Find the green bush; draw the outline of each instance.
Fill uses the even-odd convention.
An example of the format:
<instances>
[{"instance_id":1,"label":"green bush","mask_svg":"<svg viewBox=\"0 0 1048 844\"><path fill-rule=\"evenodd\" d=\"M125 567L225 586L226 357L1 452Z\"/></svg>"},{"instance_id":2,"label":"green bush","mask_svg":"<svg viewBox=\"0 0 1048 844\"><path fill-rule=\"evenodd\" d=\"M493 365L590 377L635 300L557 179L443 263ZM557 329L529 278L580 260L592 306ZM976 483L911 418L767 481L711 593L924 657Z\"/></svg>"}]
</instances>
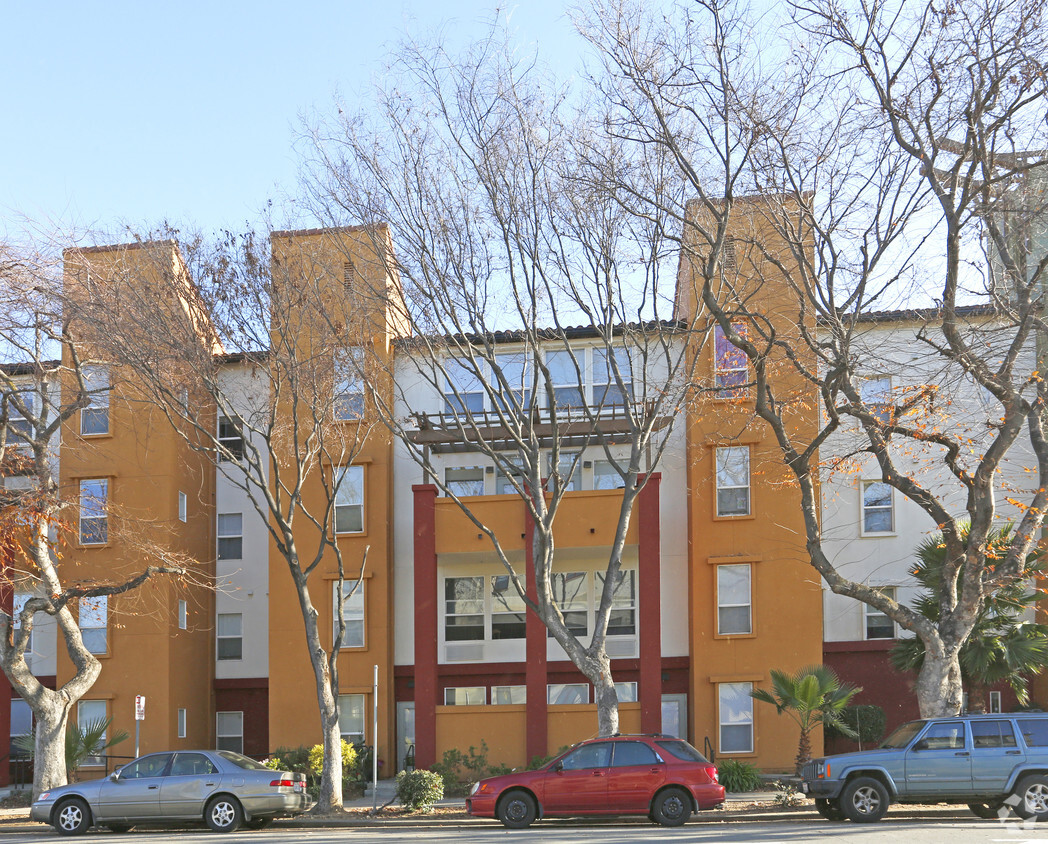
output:
<instances>
[{"instance_id":1,"label":"green bush","mask_svg":"<svg viewBox=\"0 0 1048 844\"><path fill-rule=\"evenodd\" d=\"M270 758L262 763L274 770L298 772L306 773L307 791L313 800L318 798L323 761L323 745L317 745L311 748L302 746L295 748L280 747L275 750ZM357 752L354 745L342 740L343 762L343 788L344 796L350 792L355 793L361 791L353 777L356 768Z\"/></svg>"},{"instance_id":2,"label":"green bush","mask_svg":"<svg viewBox=\"0 0 1048 844\"><path fill-rule=\"evenodd\" d=\"M728 792L737 793L753 791L761 787L763 782L758 769L752 764L739 760L727 760L717 765L719 782Z\"/></svg>"},{"instance_id":3,"label":"green bush","mask_svg":"<svg viewBox=\"0 0 1048 844\"><path fill-rule=\"evenodd\" d=\"M490 765L487 760L488 747L482 739L479 753L472 745L465 754L455 748L444 751L441 762L435 763L431 766L430 770L440 775L443 781L444 793L450 796L462 796L467 794L473 783L485 778L511 772L510 768L503 765Z\"/></svg>"},{"instance_id":4,"label":"green bush","mask_svg":"<svg viewBox=\"0 0 1048 844\"><path fill-rule=\"evenodd\" d=\"M850 727L858 733L858 740L863 744L874 744L880 742L884 735L886 726L886 714L882 707L870 704L859 704L846 707L841 714L842 720ZM825 730L826 737L847 737L828 725Z\"/></svg>"},{"instance_id":5,"label":"green bush","mask_svg":"<svg viewBox=\"0 0 1048 844\"><path fill-rule=\"evenodd\" d=\"M434 803L444 797L444 781L441 775L433 771L423 770L401 771L396 778L396 798L411 811L430 811Z\"/></svg>"}]
</instances>

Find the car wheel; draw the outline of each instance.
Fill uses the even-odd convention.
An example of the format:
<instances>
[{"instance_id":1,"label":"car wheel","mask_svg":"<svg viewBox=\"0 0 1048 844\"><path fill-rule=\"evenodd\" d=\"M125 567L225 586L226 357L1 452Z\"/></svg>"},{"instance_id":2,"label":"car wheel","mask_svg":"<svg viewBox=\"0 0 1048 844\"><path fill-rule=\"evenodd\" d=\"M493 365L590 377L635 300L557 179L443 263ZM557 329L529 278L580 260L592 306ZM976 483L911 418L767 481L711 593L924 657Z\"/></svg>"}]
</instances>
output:
<instances>
[{"instance_id":1,"label":"car wheel","mask_svg":"<svg viewBox=\"0 0 1048 844\"><path fill-rule=\"evenodd\" d=\"M1031 775L1020 780L1014 792L1014 796L1018 798L1018 802L1013 807L1016 814L1023 818L1035 818L1039 820L1048 820L1048 777L1037 775Z\"/></svg>"},{"instance_id":2,"label":"car wheel","mask_svg":"<svg viewBox=\"0 0 1048 844\"><path fill-rule=\"evenodd\" d=\"M497 816L506 828L518 829L527 828L537 819L537 806L533 797L525 791L519 790L512 790L500 799L497 809Z\"/></svg>"},{"instance_id":3,"label":"car wheel","mask_svg":"<svg viewBox=\"0 0 1048 844\"><path fill-rule=\"evenodd\" d=\"M273 822L274 818L270 817L263 817L259 818L255 818L249 821L244 820L244 825L247 829L254 830L260 830L266 828Z\"/></svg>"},{"instance_id":4,"label":"car wheel","mask_svg":"<svg viewBox=\"0 0 1048 844\"><path fill-rule=\"evenodd\" d=\"M998 812L1003 804L998 801L993 803L968 803L968 807L978 818L998 820L999 818Z\"/></svg>"},{"instance_id":5,"label":"car wheel","mask_svg":"<svg viewBox=\"0 0 1048 844\"><path fill-rule=\"evenodd\" d=\"M886 788L880 781L871 777L857 777L846 783L839 800L840 809L847 818L857 823L876 822L883 818L889 806L889 796Z\"/></svg>"},{"instance_id":6,"label":"car wheel","mask_svg":"<svg viewBox=\"0 0 1048 844\"><path fill-rule=\"evenodd\" d=\"M240 828L243 822L243 813L239 802L234 798L226 796L220 796L211 800L208 804L205 811L205 819L209 827L215 832L233 832Z\"/></svg>"},{"instance_id":7,"label":"car wheel","mask_svg":"<svg viewBox=\"0 0 1048 844\"><path fill-rule=\"evenodd\" d=\"M128 833L133 827L127 824L107 824L107 828L113 833L118 834Z\"/></svg>"},{"instance_id":8,"label":"car wheel","mask_svg":"<svg viewBox=\"0 0 1048 844\"><path fill-rule=\"evenodd\" d=\"M55 809L53 826L60 835L76 835L84 833L92 824L90 809L86 803L80 798L71 798L61 802Z\"/></svg>"},{"instance_id":9,"label":"car wheel","mask_svg":"<svg viewBox=\"0 0 1048 844\"><path fill-rule=\"evenodd\" d=\"M819 798L815 798L815 805L816 811L824 818L830 821L838 822L847 820L847 817L841 809L838 801L833 799Z\"/></svg>"},{"instance_id":10,"label":"car wheel","mask_svg":"<svg viewBox=\"0 0 1048 844\"><path fill-rule=\"evenodd\" d=\"M692 801L687 792L679 788L669 788L659 793L655 798L652 804L651 812L657 822L664 826L674 827L683 825L689 818L692 812Z\"/></svg>"}]
</instances>

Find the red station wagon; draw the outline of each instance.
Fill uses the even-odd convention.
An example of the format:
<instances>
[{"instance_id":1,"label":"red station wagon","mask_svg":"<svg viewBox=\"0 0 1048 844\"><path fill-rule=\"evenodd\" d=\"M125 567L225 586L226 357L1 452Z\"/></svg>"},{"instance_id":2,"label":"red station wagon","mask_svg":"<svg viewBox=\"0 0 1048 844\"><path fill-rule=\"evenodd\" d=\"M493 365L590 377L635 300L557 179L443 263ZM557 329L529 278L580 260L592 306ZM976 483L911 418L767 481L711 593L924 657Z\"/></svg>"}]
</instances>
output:
<instances>
[{"instance_id":1,"label":"red station wagon","mask_svg":"<svg viewBox=\"0 0 1048 844\"><path fill-rule=\"evenodd\" d=\"M467 814L479 817L497 818L508 828L525 828L540 817L553 816L641 814L665 826L679 826L685 823L694 811L710 809L723 804L726 790L718 783L716 767L686 741L670 736L617 735L580 742L538 770L516 772L483 780L475 784L466 802Z\"/></svg>"}]
</instances>

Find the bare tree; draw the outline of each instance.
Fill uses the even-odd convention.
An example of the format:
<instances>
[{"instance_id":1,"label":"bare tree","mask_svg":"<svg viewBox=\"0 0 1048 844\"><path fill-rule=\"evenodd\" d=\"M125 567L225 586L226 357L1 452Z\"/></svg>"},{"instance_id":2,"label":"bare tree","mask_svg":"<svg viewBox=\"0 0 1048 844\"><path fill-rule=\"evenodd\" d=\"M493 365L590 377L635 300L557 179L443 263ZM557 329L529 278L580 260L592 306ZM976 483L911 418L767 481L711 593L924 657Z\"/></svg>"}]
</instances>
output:
<instances>
[{"instance_id":1,"label":"bare tree","mask_svg":"<svg viewBox=\"0 0 1048 844\"><path fill-rule=\"evenodd\" d=\"M395 55L375 102L356 112L343 103L336 118L307 129L311 159L307 184L316 212L325 220L384 220L395 236L394 254L375 247L401 285L410 339L399 343L392 400L376 402L382 420L441 494L450 497L489 542L512 584L513 604L536 614L595 690L600 735L618 731L618 701L605 639L622 580L623 550L639 496L673 439L673 426L697 388L690 377L694 361L684 341L693 325L670 319L675 280L664 215L656 209L647 219L624 212L622 194L646 190L650 171L633 171L614 140L601 131L602 114L576 109L530 57L521 57L495 30L463 54L450 55L439 45L405 44ZM622 491L590 637L584 642L566 616L570 599L557 581L557 523L588 448L608 462ZM532 532L529 558L522 564L477 502L444 476L445 456L452 451L481 456L523 502Z\"/></svg>"},{"instance_id":2,"label":"bare tree","mask_svg":"<svg viewBox=\"0 0 1048 844\"><path fill-rule=\"evenodd\" d=\"M1024 563L1040 532L1048 491L1048 445L1044 442L1045 390L1037 346L1044 333L1046 106L1046 31L1042 6L1025 0L952 4L798 2L758 18L737 3L704 0L678 7L676 17L658 19L631 2L601 2L578 20L603 61L597 83L615 110L608 131L634 145L633 161L644 162L660 149L693 200L684 205L670 192L634 196L628 210L646 219L655 213L675 218L681 232L683 303L705 308L748 363L745 407L772 430L799 488L810 559L831 590L873 606L922 639L927 656L915 688L924 716L958 712L962 702L958 654L989 594L1027 575ZM928 530L941 530L946 553L938 621L931 621L866 584L848 579L828 552L820 521L819 472L854 471L862 465L929 515ZM880 312L903 308L915 329L909 340L928 362L923 371L906 372L901 386L886 391L870 380L887 351L871 345ZM1002 558L987 559L989 532L1006 516L1018 522ZM1007 459L1024 463L1030 480L1010 492L1000 475ZM991 397L992 410L952 404L967 385ZM822 419L811 431L796 423L819 400Z\"/></svg>"},{"instance_id":3,"label":"bare tree","mask_svg":"<svg viewBox=\"0 0 1048 844\"><path fill-rule=\"evenodd\" d=\"M0 561L3 565L0 586L10 597L12 589L29 597L13 610L0 612L0 666L13 687L32 710L35 723L34 795L67 782L65 736L69 712L98 679L101 664L86 646L73 611L81 601L132 592L159 575L175 576L187 583L203 583L196 561L174 550L149 526L125 524L115 512L104 514L110 534L135 538L138 560L152 561L144 567L115 567L108 579L79 578L74 565L59 551L78 526L70 514L78 505L59 484L57 461L62 426L77 412L104 399L110 385L91 384L88 368L95 353L77 339L77 327L62 310L61 271L56 260L33 250L0 245L0 346L7 361L0 368ZM39 613L54 618L73 667L73 675L55 690L42 684L27 664L26 653Z\"/></svg>"},{"instance_id":4,"label":"bare tree","mask_svg":"<svg viewBox=\"0 0 1048 844\"><path fill-rule=\"evenodd\" d=\"M367 239L360 231L315 235L284 232L265 236L225 233L216 243L197 236L180 236L173 264L168 251L153 249L158 285L142 284L135 264L120 266L95 288L99 294L83 304L84 312L105 337L106 354L132 372L149 400L190 445L213 456L220 476L245 493L268 530L275 550L285 560L304 623L306 646L313 672L325 756L316 812L330 812L342 809L342 755L338 701L338 656L346 630L343 608L365 575L367 548L349 564L340 544L337 505L340 485L353 482L345 473L366 442L371 428L359 411L360 395L349 395L339 356L349 337L374 336L381 345L383 317L358 306L343 286L342 240ZM330 588L323 576L337 571L338 602L333 644L326 649L312 590ZM120 311L105 307L107 296L120 296ZM186 401L186 384L203 400ZM164 243L169 233L144 245ZM186 303L185 307L170 307L171 300Z\"/></svg>"}]
</instances>

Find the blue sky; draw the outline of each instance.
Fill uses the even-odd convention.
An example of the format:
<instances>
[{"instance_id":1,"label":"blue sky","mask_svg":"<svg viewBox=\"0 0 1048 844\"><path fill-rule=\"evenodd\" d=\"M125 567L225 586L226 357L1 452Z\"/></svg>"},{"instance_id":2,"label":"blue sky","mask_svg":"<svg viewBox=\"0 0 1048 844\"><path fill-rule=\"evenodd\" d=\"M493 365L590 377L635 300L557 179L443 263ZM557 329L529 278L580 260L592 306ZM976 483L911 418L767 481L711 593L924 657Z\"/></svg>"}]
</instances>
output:
<instances>
[{"instance_id":1,"label":"blue sky","mask_svg":"<svg viewBox=\"0 0 1048 844\"><path fill-rule=\"evenodd\" d=\"M0 134L0 233L21 229L26 218L42 228L76 229L89 240L100 233L118 234L126 224L137 230L165 219L209 228L242 228L269 199L295 190L296 162L293 145L301 112L329 111L336 88L348 99L364 93L390 47L406 32L426 35L444 24L456 38L482 33L497 7L486 0L388 0L384 2L301 0L297 3L181 0L177 3L52 1L4 3L5 47L0 53L0 99L5 130ZM561 0L526 0L498 11L524 45L537 45L542 54L570 60L580 49Z\"/></svg>"}]
</instances>

